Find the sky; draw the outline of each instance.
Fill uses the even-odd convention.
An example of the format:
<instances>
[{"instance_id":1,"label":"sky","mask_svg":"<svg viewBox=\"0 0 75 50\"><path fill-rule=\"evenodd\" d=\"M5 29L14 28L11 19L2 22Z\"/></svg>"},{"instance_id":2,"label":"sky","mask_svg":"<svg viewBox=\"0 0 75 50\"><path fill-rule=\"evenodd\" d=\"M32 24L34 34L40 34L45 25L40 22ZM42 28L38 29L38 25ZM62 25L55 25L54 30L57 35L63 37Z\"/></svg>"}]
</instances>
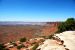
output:
<instances>
[{"instance_id":1,"label":"sky","mask_svg":"<svg viewBox=\"0 0 75 50\"><path fill-rule=\"evenodd\" d=\"M33 22L41 22L56 21L64 21L68 18L75 18L75 0L0 0L0 21L18 21Z\"/></svg>"}]
</instances>

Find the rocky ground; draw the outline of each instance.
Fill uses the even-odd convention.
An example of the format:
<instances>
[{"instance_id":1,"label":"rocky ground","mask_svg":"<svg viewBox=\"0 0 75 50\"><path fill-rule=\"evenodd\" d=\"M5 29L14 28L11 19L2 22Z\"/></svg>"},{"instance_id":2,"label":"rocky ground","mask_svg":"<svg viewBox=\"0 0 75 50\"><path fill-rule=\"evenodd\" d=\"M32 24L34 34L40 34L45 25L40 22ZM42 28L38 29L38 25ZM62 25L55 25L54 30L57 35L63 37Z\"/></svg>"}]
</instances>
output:
<instances>
[{"instance_id":1,"label":"rocky ground","mask_svg":"<svg viewBox=\"0 0 75 50\"><path fill-rule=\"evenodd\" d=\"M12 50L19 50L17 49L22 50L75 50L75 31L66 31L61 33L55 34L54 35L51 39L47 38L42 38L42 37L30 39L25 42L16 41L11 43L7 43L3 45L5 45L7 49ZM16 45L15 46L15 44L16 44Z\"/></svg>"},{"instance_id":2,"label":"rocky ground","mask_svg":"<svg viewBox=\"0 0 75 50\"><path fill-rule=\"evenodd\" d=\"M64 43L65 47L69 49L70 50L75 50L75 31L66 31L62 33L55 35L58 36L62 41L63 39Z\"/></svg>"},{"instance_id":3,"label":"rocky ground","mask_svg":"<svg viewBox=\"0 0 75 50\"><path fill-rule=\"evenodd\" d=\"M54 37L57 39L55 40L48 39L43 42L45 43L41 45L36 49L39 50L37 49L42 50L75 50L75 31L66 31L64 32L59 34L55 34ZM61 42L61 43L60 44L60 42Z\"/></svg>"}]
</instances>

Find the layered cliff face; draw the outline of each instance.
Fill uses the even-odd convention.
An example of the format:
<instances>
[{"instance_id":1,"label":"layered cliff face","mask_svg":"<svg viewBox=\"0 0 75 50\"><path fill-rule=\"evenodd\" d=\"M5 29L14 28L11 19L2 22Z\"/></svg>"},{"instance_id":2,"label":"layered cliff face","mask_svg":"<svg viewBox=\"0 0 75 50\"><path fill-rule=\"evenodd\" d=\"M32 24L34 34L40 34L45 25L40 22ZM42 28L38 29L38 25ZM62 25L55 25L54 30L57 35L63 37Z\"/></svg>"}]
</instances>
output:
<instances>
[{"instance_id":1,"label":"layered cliff face","mask_svg":"<svg viewBox=\"0 0 75 50\"><path fill-rule=\"evenodd\" d=\"M48 26L43 28L41 32L42 34L42 36L48 36L56 32L58 29L56 25L52 25L54 26Z\"/></svg>"},{"instance_id":2,"label":"layered cliff face","mask_svg":"<svg viewBox=\"0 0 75 50\"><path fill-rule=\"evenodd\" d=\"M55 33L58 29L58 25L61 23L57 22L48 22L46 27L43 28L41 34L42 32L42 36L48 36Z\"/></svg>"},{"instance_id":3,"label":"layered cliff face","mask_svg":"<svg viewBox=\"0 0 75 50\"><path fill-rule=\"evenodd\" d=\"M65 32L58 34L57 34L53 36L57 39L48 39L44 41L42 45L41 45L36 49L45 50L75 50L75 31L65 31ZM58 38L59 40L60 41L57 40Z\"/></svg>"}]
</instances>

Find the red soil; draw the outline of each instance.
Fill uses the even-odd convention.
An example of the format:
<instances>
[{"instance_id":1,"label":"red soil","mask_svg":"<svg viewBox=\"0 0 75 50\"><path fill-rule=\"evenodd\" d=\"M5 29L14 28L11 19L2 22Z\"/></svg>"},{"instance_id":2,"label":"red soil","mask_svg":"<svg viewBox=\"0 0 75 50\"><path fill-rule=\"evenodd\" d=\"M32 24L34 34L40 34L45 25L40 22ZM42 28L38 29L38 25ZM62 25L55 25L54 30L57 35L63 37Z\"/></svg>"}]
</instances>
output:
<instances>
[{"instance_id":1,"label":"red soil","mask_svg":"<svg viewBox=\"0 0 75 50\"><path fill-rule=\"evenodd\" d=\"M48 23L47 25L42 27L40 26L38 27L34 26L28 27L30 26L0 26L0 42L3 42L1 43L5 42L4 43L7 42L18 40L23 37L29 38L33 38L35 33L39 31L44 34L41 34L47 36L57 31L57 29L58 23L49 23L51 24Z\"/></svg>"}]
</instances>

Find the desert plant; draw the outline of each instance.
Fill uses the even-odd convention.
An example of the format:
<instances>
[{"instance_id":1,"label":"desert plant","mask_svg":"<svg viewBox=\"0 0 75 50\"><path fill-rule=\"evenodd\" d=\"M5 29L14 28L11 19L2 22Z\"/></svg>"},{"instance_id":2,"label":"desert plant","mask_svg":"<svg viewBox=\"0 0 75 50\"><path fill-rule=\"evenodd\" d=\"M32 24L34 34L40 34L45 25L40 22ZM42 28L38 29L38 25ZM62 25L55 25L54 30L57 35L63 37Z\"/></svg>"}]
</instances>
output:
<instances>
[{"instance_id":1,"label":"desert plant","mask_svg":"<svg viewBox=\"0 0 75 50\"><path fill-rule=\"evenodd\" d=\"M52 39L54 35L54 34L47 36L47 39Z\"/></svg>"},{"instance_id":2,"label":"desert plant","mask_svg":"<svg viewBox=\"0 0 75 50\"><path fill-rule=\"evenodd\" d=\"M32 50L36 50L39 45L38 44L37 42L32 49Z\"/></svg>"},{"instance_id":3,"label":"desert plant","mask_svg":"<svg viewBox=\"0 0 75 50\"><path fill-rule=\"evenodd\" d=\"M24 37L20 39L20 42L25 42L26 40L26 38Z\"/></svg>"},{"instance_id":4,"label":"desert plant","mask_svg":"<svg viewBox=\"0 0 75 50\"><path fill-rule=\"evenodd\" d=\"M6 49L4 45L2 44L0 44L0 50L7 50L9 49Z\"/></svg>"},{"instance_id":5,"label":"desert plant","mask_svg":"<svg viewBox=\"0 0 75 50\"><path fill-rule=\"evenodd\" d=\"M69 31L70 30L75 30L75 19L73 18L68 18L66 21L61 23L58 27L58 31L57 32Z\"/></svg>"},{"instance_id":6,"label":"desert plant","mask_svg":"<svg viewBox=\"0 0 75 50\"><path fill-rule=\"evenodd\" d=\"M20 48L25 47L23 44L19 46L17 46L17 49L22 49Z\"/></svg>"}]
</instances>

